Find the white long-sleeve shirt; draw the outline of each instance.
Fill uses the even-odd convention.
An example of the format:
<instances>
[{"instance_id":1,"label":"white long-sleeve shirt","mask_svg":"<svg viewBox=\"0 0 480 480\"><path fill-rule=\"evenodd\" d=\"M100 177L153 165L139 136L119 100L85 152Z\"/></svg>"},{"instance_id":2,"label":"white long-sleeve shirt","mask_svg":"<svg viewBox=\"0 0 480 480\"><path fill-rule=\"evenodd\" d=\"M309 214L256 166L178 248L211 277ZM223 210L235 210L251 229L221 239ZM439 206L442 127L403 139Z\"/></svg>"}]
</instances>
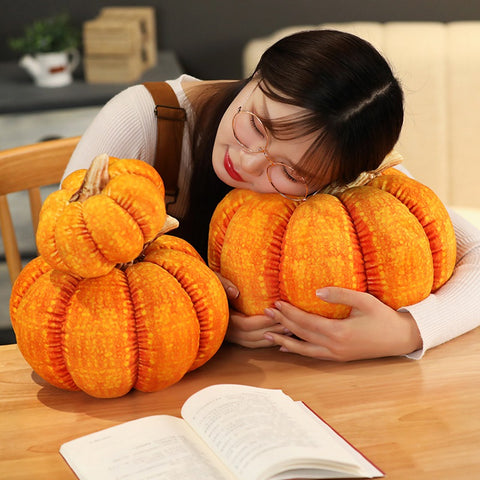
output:
<instances>
[{"instance_id":1,"label":"white long-sleeve shirt","mask_svg":"<svg viewBox=\"0 0 480 480\"><path fill-rule=\"evenodd\" d=\"M457 253L456 266L452 276L446 284L422 301L414 305L401 308L400 311L408 311L416 321L423 341L423 348L407 356L414 359L420 359L427 350L475 328L480 325L480 231L458 214L449 210L454 227L457 241ZM153 165L155 154L157 134L157 121L154 115L154 102L148 90L141 84L129 88L118 94L104 106L82 137L68 165L64 175L81 168L87 168L96 155L103 153L122 158L137 158ZM177 201L168 211L172 215L181 218L188 207L188 188L191 172L191 151L189 130L193 122L193 110L181 86L183 80L196 81L193 77L183 75L177 79L168 82L176 93L180 106L186 110L188 127L184 129L184 138L179 177L179 193Z\"/></svg>"},{"instance_id":2,"label":"white long-sleeve shirt","mask_svg":"<svg viewBox=\"0 0 480 480\"><path fill-rule=\"evenodd\" d=\"M142 160L153 165L155 159L157 135L157 119L154 114L155 103L149 91L142 85L137 85L128 88L115 96L103 107L85 132L76 148L64 173L64 177L73 171L88 167L96 155L103 153L120 158L133 158ZM184 128L181 162L179 172L179 192L176 203L169 206L169 214L182 219L188 207L188 187L192 170L191 162L190 130L193 120L193 110L181 85L184 80L195 81L196 79L187 75L183 75L179 78L167 82L176 93L180 107L185 109L187 117L186 128Z\"/></svg>"}]
</instances>

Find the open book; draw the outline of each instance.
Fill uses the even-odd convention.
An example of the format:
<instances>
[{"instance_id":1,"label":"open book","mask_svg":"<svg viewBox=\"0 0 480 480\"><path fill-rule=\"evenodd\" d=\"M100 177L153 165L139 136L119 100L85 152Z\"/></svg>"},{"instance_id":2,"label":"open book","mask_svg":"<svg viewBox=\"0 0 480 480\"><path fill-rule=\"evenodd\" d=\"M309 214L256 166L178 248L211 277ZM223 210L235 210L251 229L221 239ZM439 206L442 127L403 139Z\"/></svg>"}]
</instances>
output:
<instances>
[{"instance_id":1,"label":"open book","mask_svg":"<svg viewBox=\"0 0 480 480\"><path fill-rule=\"evenodd\" d=\"M187 399L181 410L183 419L166 415L157 415L137 419L64 443L59 450L80 480L134 479L213 480L262 480L342 478L380 478L384 474L302 403L294 401L281 391L241 385L220 384L204 388Z\"/></svg>"}]
</instances>

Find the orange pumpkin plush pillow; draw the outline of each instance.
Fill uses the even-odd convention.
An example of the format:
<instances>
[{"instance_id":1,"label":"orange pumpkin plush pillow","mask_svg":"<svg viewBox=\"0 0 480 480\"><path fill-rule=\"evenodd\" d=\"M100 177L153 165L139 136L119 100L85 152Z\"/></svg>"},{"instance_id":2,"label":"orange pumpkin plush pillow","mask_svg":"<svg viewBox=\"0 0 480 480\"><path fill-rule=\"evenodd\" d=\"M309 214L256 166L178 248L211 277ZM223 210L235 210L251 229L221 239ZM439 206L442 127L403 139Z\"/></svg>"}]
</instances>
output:
<instances>
[{"instance_id":1,"label":"orange pumpkin plush pillow","mask_svg":"<svg viewBox=\"0 0 480 480\"><path fill-rule=\"evenodd\" d=\"M88 171L82 170L75 171L64 180L60 190L49 195L42 206L36 238L38 252L52 268L84 277L93 277L103 275L112 270L117 263L129 262L138 256L146 243L156 236L164 224L166 217L163 182L160 176L153 167L142 161L134 159L118 159L104 154L96 157Z\"/></svg>"},{"instance_id":2,"label":"orange pumpkin plush pillow","mask_svg":"<svg viewBox=\"0 0 480 480\"><path fill-rule=\"evenodd\" d=\"M208 268L195 250L186 242L176 237L162 236L150 244L134 262L116 267L104 276L84 279L66 272L55 270L41 257L37 257L22 270L13 287L10 303L10 313L19 348L26 360L40 376L55 386L69 390L82 390L95 397L117 397L125 394L133 388L146 392L157 391L179 381L188 371L199 367L211 358L221 345L228 322L228 304L223 287L215 274Z\"/></svg>"},{"instance_id":3,"label":"orange pumpkin plush pillow","mask_svg":"<svg viewBox=\"0 0 480 480\"><path fill-rule=\"evenodd\" d=\"M336 194L317 194L300 203L296 203L277 194L258 194L244 190L235 190L229 193L218 206L211 220L209 243L209 266L232 282L240 289L240 295L233 303L234 308L248 315L260 314L277 300L284 300L304 310L332 318L343 318L349 315L350 307L327 303L316 297L315 290L324 286L339 286L370 293L394 309L420 301L444 284L453 272L456 255L456 245L453 227L446 209L432 190L392 168L362 186L352 187Z\"/></svg>"}]
</instances>

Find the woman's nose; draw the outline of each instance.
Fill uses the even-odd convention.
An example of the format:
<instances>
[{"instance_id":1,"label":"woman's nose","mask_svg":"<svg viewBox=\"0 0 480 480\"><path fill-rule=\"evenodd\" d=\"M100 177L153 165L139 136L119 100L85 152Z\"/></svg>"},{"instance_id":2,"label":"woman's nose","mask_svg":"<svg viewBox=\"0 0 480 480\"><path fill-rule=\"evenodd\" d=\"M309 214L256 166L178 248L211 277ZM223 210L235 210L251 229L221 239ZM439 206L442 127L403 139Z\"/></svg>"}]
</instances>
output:
<instances>
[{"instance_id":1,"label":"woman's nose","mask_svg":"<svg viewBox=\"0 0 480 480\"><path fill-rule=\"evenodd\" d=\"M268 165L268 161L265 156L263 152L250 153L243 150L240 151L241 168L246 172L252 175L260 176L264 173Z\"/></svg>"}]
</instances>

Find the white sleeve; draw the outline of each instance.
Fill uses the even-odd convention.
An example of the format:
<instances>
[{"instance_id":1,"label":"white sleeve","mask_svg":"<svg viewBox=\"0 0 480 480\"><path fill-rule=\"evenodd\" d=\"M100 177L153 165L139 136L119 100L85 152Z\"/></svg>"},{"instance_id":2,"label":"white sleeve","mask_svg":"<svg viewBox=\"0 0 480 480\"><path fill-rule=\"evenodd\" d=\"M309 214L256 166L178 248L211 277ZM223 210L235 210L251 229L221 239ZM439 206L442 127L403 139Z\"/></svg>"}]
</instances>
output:
<instances>
[{"instance_id":1,"label":"white sleeve","mask_svg":"<svg viewBox=\"0 0 480 480\"><path fill-rule=\"evenodd\" d=\"M146 88L141 84L125 89L110 100L100 111L86 130L73 153L64 173L64 177L73 171L88 167L96 155L106 153L111 156L122 158L134 158L143 160L152 165L155 157L157 129L156 119L154 115L154 109L155 105L152 97Z\"/></svg>"},{"instance_id":2,"label":"white sleeve","mask_svg":"<svg viewBox=\"0 0 480 480\"><path fill-rule=\"evenodd\" d=\"M442 287L422 301L414 305L402 308L398 311L408 311L414 318L418 326L423 342L423 348L407 356L411 358L420 359L428 349L452 339L480 325L480 231L456 212L449 210L455 231L457 243L457 254L456 265L452 276Z\"/></svg>"}]
</instances>

